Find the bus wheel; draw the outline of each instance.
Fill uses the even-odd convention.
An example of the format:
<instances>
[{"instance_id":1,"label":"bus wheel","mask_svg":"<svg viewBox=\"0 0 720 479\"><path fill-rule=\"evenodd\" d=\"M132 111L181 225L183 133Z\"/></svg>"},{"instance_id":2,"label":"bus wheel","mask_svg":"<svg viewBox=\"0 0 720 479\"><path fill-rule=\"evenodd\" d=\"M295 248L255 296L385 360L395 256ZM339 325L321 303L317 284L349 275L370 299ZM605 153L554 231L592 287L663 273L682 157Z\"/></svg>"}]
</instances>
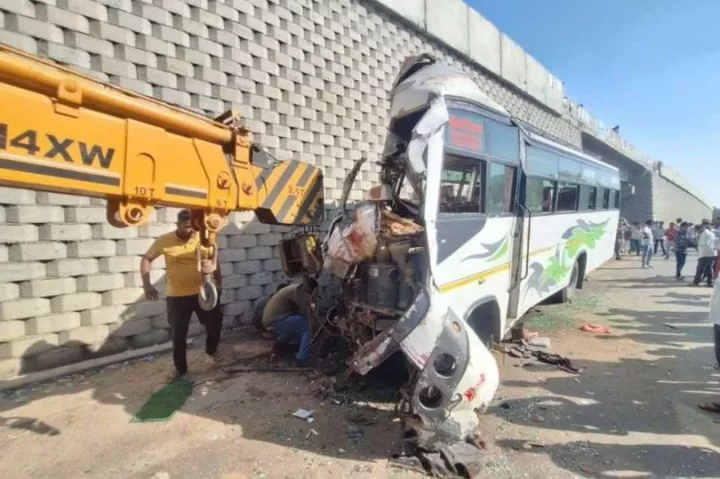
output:
<instances>
[{"instance_id":1,"label":"bus wheel","mask_svg":"<svg viewBox=\"0 0 720 479\"><path fill-rule=\"evenodd\" d=\"M573 266L570 280L567 286L560 291L559 295L558 295L561 303L566 303L571 301L574 296L575 292L577 288L578 280L580 269L579 263L580 262L576 261Z\"/></svg>"}]
</instances>

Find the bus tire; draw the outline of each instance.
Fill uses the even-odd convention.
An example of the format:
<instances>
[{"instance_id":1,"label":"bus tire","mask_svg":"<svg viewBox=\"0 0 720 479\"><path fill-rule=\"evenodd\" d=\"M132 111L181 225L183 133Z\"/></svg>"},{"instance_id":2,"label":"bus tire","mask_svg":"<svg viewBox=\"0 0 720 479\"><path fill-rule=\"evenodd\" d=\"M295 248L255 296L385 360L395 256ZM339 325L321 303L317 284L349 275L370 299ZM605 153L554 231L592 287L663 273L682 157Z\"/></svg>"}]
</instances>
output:
<instances>
[{"instance_id":1,"label":"bus tire","mask_svg":"<svg viewBox=\"0 0 720 479\"><path fill-rule=\"evenodd\" d=\"M567 286L565 287L559 292L558 297L560 303L567 303L571 301L575 294L578 285L580 274L580 266L579 261L575 261L571 274L570 280Z\"/></svg>"}]
</instances>

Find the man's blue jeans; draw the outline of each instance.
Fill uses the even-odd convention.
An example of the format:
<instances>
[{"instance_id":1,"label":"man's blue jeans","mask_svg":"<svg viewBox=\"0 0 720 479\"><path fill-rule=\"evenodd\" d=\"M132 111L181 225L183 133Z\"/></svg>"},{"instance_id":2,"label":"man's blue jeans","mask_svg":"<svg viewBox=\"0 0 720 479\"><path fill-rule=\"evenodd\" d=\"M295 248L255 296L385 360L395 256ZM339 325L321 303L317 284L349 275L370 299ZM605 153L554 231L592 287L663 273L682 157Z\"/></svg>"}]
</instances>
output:
<instances>
[{"instance_id":1,"label":"man's blue jeans","mask_svg":"<svg viewBox=\"0 0 720 479\"><path fill-rule=\"evenodd\" d=\"M642 256L641 260L643 266L650 266L651 258L652 260L653 252L652 245L643 245L642 248Z\"/></svg>"},{"instance_id":2,"label":"man's blue jeans","mask_svg":"<svg viewBox=\"0 0 720 479\"><path fill-rule=\"evenodd\" d=\"M303 361L310 358L311 346L311 335L307 321L303 316L295 314L286 317L277 321L273 324L273 329L278 334L277 343L299 343L299 349L296 355L297 361Z\"/></svg>"}]
</instances>

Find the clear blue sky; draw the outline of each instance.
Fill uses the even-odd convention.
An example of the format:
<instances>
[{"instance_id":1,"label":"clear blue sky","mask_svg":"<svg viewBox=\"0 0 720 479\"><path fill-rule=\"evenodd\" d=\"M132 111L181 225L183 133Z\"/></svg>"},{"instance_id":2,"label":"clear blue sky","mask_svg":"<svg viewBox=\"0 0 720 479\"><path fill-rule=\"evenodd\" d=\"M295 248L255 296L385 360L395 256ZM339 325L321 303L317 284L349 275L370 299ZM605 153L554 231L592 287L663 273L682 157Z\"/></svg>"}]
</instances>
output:
<instances>
[{"instance_id":1,"label":"clear blue sky","mask_svg":"<svg viewBox=\"0 0 720 479\"><path fill-rule=\"evenodd\" d=\"M720 206L720 67L720 0L552 0L465 0L475 9L513 39L565 83L565 92L610 127L619 124L623 136L654 159L665 162L682 173L690 183L702 191L715 205Z\"/></svg>"}]
</instances>

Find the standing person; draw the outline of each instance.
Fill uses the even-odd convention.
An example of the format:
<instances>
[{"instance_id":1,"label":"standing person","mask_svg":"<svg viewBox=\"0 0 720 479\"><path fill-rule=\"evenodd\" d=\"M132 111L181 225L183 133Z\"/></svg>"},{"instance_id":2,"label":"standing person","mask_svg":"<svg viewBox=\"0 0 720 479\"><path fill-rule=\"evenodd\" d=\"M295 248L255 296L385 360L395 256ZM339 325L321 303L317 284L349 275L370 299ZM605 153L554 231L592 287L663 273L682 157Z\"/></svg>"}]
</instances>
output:
<instances>
[{"instance_id":1,"label":"standing person","mask_svg":"<svg viewBox=\"0 0 720 479\"><path fill-rule=\"evenodd\" d=\"M648 219L642 229L642 234L641 245L642 253L641 260L642 268L649 268L653 267L650 264L653 253L653 229L652 231L653 221Z\"/></svg>"},{"instance_id":2,"label":"standing person","mask_svg":"<svg viewBox=\"0 0 720 479\"><path fill-rule=\"evenodd\" d=\"M673 251L675 246L676 236L678 231L676 227L676 224L671 222L668 229L665 231L666 247L666 259L669 259L671 251Z\"/></svg>"},{"instance_id":3,"label":"standing person","mask_svg":"<svg viewBox=\"0 0 720 479\"><path fill-rule=\"evenodd\" d=\"M654 251L653 249L654 254L658 254L658 246L660 246L662 250L663 255L668 255L665 248L664 233L664 224L661 220L655 224L653 229L654 245Z\"/></svg>"},{"instance_id":4,"label":"standing person","mask_svg":"<svg viewBox=\"0 0 720 479\"><path fill-rule=\"evenodd\" d=\"M262 324L266 330L277 332L276 350L287 350L289 344L298 344L299 348L296 355L295 362L297 366L303 367L312 365L311 350L312 337L308 319L312 313L313 307L311 298L314 291L317 287L317 282L312 277L307 277L301 282L293 283L277 291L268 301L262 313Z\"/></svg>"},{"instance_id":5,"label":"standing person","mask_svg":"<svg viewBox=\"0 0 720 479\"><path fill-rule=\"evenodd\" d=\"M615 252L615 256L616 260L621 260L621 251L623 247L625 240L625 235L627 230L627 226L624 219L619 220L618 228L616 233Z\"/></svg>"},{"instance_id":6,"label":"standing person","mask_svg":"<svg viewBox=\"0 0 720 479\"><path fill-rule=\"evenodd\" d=\"M683 268L686 262L687 254L687 249L689 244L688 231L688 225L686 222L682 222L679 229L676 233L675 238L675 242L676 272L676 279L680 281L684 281L684 277L682 275Z\"/></svg>"},{"instance_id":7,"label":"standing person","mask_svg":"<svg viewBox=\"0 0 720 479\"><path fill-rule=\"evenodd\" d=\"M203 260L210 257L210 250L200 244L199 233L193 230L191 223L191 216L189 210L181 210L177 216L176 230L163 235L156 239L142 258L141 272L146 299L157 300L160 296L150 281L151 262L161 255L165 257L167 281L167 315L170 326L173 345L173 358L177 377L186 374L188 368L186 355L187 335L193 312L207 331L206 353L215 360L220 339L222 324L222 314L220 304L208 312L199 306L198 295L201 289L202 275L197 266L197 252L199 248ZM220 297L222 291L222 274L219 262L213 275Z\"/></svg>"},{"instance_id":8,"label":"standing person","mask_svg":"<svg viewBox=\"0 0 720 479\"><path fill-rule=\"evenodd\" d=\"M703 220L701 225L702 232L698 238L698 262L694 279L693 284L697 287L704 278L708 286L713 287L713 265L715 261L716 251L716 239L708 220Z\"/></svg>"},{"instance_id":9,"label":"standing person","mask_svg":"<svg viewBox=\"0 0 720 479\"><path fill-rule=\"evenodd\" d=\"M632 254L633 251L635 251L637 257L641 254L642 229L639 223L635 222L631 228L630 247L630 253Z\"/></svg>"}]
</instances>

